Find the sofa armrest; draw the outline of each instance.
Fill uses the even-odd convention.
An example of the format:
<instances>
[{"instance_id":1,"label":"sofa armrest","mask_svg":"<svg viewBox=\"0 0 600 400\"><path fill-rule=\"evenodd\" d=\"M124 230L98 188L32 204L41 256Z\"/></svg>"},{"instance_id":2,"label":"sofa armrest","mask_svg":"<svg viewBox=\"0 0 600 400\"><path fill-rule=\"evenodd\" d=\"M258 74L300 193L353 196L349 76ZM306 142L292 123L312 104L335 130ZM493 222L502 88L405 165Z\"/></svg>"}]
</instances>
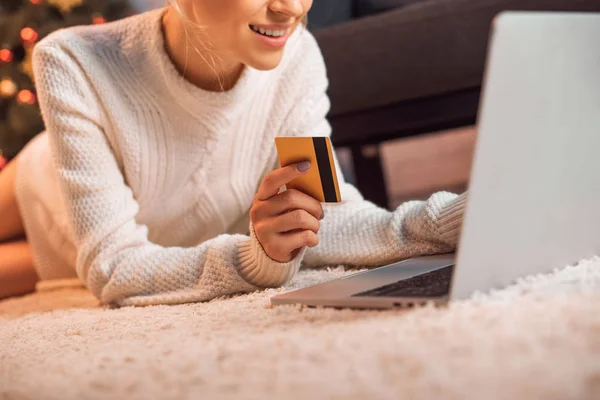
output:
<instances>
[{"instance_id":1,"label":"sofa armrest","mask_svg":"<svg viewBox=\"0 0 600 400\"><path fill-rule=\"evenodd\" d=\"M480 87L483 75L490 25L495 15L504 10L551 10L574 11L600 11L600 3L596 0L431 0L403 8L351 21L327 28L314 31L327 64L330 83L329 95L332 103L331 115L347 114L414 100Z\"/></svg>"},{"instance_id":2,"label":"sofa armrest","mask_svg":"<svg viewBox=\"0 0 600 400\"><path fill-rule=\"evenodd\" d=\"M354 0L355 6L354 5L355 12L355 17L361 17L375 14L420 3L427 1L436 1L434 0Z\"/></svg>"},{"instance_id":3,"label":"sofa armrest","mask_svg":"<svg viewBox=\"0 0 600 400\"><path fill-rule=\"evenodd\" d=\"M308 16L308 25L311 30L333 25L353 19L353 0L315 0Z\"/></svg>"}]
</instances>

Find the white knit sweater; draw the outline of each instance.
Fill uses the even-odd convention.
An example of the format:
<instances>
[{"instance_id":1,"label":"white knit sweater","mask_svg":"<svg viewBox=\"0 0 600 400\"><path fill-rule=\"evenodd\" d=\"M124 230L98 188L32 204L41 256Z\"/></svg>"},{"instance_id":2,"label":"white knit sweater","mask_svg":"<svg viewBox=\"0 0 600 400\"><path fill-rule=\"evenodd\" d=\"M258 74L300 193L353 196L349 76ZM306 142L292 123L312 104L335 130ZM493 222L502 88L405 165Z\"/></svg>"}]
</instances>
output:
<instances>
[{"instance_id":1,"label":"white knit sweater","mask_svg":"<svg viewBox=\"0 0 600 400\"><path fill-rule=\"evenodd\" d=\"M455 250L465 198L448 193L438 193L425 202L408 202L391 213L365 201L357 191L340 177L343 204L326 206L317 248L305 249L290 263L278 263L268 257L255 236L248 218L252 200L263 177L278 166L274 137L286 135L329 136L331 131L325 117L329 109L325 66L316 42L309 32L299 29L290 40L280 67L264 73L247 67L237 85L229 92L215 93L199 90L181 77L167 55L160 24L162 9L103 26L73 28L56 32L35 46L34 65L39 99L47 130L32 141L20 155L17 173L17 195L38 270L42 280L78 276L102 302L117 305L141 305L203 301L222 296L282 285L294 276L302 262L308 266L347 264L374 266L414 256Z\"/></svg>"}]
</instances>

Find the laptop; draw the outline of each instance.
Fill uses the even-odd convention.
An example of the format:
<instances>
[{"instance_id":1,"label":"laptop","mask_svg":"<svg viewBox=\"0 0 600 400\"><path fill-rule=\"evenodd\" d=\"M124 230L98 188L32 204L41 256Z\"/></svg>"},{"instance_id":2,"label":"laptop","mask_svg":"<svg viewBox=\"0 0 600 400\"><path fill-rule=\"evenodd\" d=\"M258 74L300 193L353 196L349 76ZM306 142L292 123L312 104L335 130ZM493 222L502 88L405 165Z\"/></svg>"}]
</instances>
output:
<instances>
[{"instance_id":1,"label":"laptop","mask_svg":"<svg viewBox=\"0 0 600 400\"><path fill-rule=\"evenodd\" d=\"M471 297L476 292L484 292L505 287L520 277L552 271L600 253L600 13L522 12L503 12L493 19L477 125L478 132L459 244L456 253L414 258L273 297L272 305L301 304L312 306L367 308L409 307L427 302L439 304Z\"/></svg>"}]
</instances>

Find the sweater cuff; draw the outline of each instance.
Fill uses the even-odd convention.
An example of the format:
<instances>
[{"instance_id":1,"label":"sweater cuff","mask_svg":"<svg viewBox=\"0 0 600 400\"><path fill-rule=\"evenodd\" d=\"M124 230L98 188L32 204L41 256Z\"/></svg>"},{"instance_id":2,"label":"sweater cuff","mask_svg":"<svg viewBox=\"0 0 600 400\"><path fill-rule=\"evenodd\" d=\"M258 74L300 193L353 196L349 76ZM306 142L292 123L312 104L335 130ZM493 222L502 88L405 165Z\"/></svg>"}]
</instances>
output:
<instances>
[{"instance_id":1,"label":"sweater cuff","mask_svg":"<svg viewBox=\"0 0 600 400\"><path fill-rule=\"evenodd\" d=\"M270 258L264 250L255 233L252 223L251 222L249 240L244 241L238 245L240 261L240 268L239 273L245 280L254 285L260 287L279 287L291 280L300 267L302 261L307 249L306 247L302 248L294 259L286 263L280 263Z\"/></svg>"},{"instance_id":2,"label":"sweater cuff","mask_svg":"<svg viewBox=\"0 0 600 400\"><path fill-rule=\"evenodd\" d=\"M437 227L441 237L444 242L453 245L457 245L460 235L462 226L464 211L466 205L467 195L467 191L451 201L441 209L437 223Z\"/></svg>"}]
</instances>

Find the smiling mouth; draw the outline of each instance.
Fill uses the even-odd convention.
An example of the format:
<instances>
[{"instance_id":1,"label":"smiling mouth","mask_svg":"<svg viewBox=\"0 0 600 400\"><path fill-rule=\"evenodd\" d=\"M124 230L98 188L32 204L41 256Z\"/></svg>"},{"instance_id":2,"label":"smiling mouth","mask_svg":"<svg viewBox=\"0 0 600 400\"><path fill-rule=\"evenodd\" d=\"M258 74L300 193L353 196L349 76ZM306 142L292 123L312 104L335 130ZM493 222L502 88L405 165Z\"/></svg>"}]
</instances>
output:
<instances>
[{"instance_id":1,"label":"smiling mouth","mask_svg":"<svg viewBox=\"0 0 600 400\"><path fill-rule=\"evenodd\" d=\"M285 36L287 32L287 29L281 30L275 30L265 29L261 27L254 25L250 24L249 26L251 30L263 36L277 38Z\"/></svg>"}]
</instances>

